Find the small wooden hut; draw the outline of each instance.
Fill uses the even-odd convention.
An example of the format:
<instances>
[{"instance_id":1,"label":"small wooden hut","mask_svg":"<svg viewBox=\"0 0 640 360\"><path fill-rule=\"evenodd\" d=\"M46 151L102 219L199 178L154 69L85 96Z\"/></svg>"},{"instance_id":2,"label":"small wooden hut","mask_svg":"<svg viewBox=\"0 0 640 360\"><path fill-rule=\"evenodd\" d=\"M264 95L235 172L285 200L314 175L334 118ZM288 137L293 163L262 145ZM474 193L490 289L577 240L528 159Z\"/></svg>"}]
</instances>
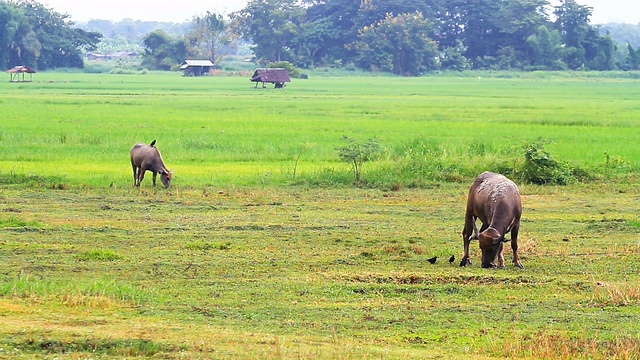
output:
<instances>
[{"instance_id":1,"label":"small wooden hut","mask_svg":"<svg viewBox=\"0 0 640 360\"><path fill-rule=\"evenodd\" d=\"M275 88L283 88L285 82L292 82L285 68L259 68L254 71L253 77L249 80L252 82L256 82L256 89L259 82L262 82L262 87L264 88L266 83L273 83L275 86Z\"/></svg>"},{"instance_id":2,"label":"small wooden hut","mask_svg":"<svg viewBox=\"0 0 640 360\"><path fill-rule=\"evenodd\" d=\"M10 74L10 82L31 82L33 75L36 71L26 66L16 66L13 68L6 71ZM26 78L25 74L29 74L29 79Z\"/></svg>"},{"instance_id":3,"label":"small wooden hut","mask_svg":"<svg viewBox=\"0 0 640 360\"><path fill-rule=\"evenodd\" d=\"M216 66L209 60L185 60L185 62L181 65L180 69L183 70L183 76L204 76L209 75L211 70Z\"/></svg>"}]
</instances>

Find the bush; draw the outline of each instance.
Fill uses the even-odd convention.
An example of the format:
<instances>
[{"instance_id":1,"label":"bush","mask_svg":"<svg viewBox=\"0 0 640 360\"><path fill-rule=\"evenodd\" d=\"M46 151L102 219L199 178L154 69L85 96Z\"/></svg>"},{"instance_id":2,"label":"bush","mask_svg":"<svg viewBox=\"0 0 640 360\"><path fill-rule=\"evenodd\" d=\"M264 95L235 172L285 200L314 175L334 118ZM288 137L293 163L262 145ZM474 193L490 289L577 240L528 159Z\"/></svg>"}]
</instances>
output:
<instances>
[{"instance_id":1,"label":"bush","mask_svg":"<svg viewBox=\"0 0 640 360\"><path fill-rule=\"evenodd\" d=\"M544 141L538 138L538 141L527 145L524 152L525 160L521 173L524 181L535 184L553 184L566 185L571 177L571 168L566 164L562 164L552 159L550 153L544 149Z\"/></svg>"},{"instance_id":2,"label":"bush","mask_svg":"<svg viewBox=\"0 0 640 360\"><path fill-rule=\"evenodd\" d=\"M296 69L294 65L287 61L281 61L277 62L272 62L267 65L268 68L283 68L287 71L288 75L292 78L299 78L300 76L300 72Z\"/></svg>"}]
</instances>

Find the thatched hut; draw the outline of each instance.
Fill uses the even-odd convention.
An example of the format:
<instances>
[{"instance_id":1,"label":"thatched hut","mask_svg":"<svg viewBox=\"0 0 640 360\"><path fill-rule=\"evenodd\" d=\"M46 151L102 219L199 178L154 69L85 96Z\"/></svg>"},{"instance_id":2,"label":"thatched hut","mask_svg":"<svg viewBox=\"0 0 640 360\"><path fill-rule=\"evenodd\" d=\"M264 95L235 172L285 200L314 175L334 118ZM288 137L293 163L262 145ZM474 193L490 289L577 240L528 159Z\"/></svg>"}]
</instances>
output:
<instances>
[{"instance_id":1,"label":"thatched hut","mask_svg":"<svg viewBox=\"0 0 640 360\"><path fill-rule=\"evenodd\" d=\"M10 81L13 82L31 82L32 80L32 74L36 73L36 71L26 66L16 66L13 68L6 71L11 74L10 75ZM27 80L25 76L25 74L29 74L29 79Z\"/></svg>"},{"instance_id":2,"label":"thatched hut","mask_svg":"<svg viewBox=\"0 0 640 360\"><path fill-rule=\"evenodd\" d=\"M264 88L266 83L273 83L275 86L275 88L283 88L285 82L292 82L285 68L259 68L255 70L253 75L250 80L252 82L256 82L256 89L259 82L262 82L262 87Z\"/></svg>"}]
</instances>

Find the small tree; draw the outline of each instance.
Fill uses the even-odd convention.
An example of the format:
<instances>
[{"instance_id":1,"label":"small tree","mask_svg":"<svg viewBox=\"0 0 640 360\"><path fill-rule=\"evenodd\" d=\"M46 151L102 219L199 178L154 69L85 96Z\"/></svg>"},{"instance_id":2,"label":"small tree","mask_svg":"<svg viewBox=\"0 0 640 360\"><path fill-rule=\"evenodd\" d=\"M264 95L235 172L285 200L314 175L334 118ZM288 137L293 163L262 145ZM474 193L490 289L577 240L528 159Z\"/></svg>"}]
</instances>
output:
<instances>
[{"instance_id":1,"label":"small tree","mask_svg":"<svg viewBox=\"0 0 640 360\"><path fill-rule=\"evenodd\" d=\"M375 154L380 151L379 141L375 138L370 138L365 141L359 141L346 135L341 138L348 143L344 146L336 147L339 157L344 161L350 163L353 169L356 184L360 183L362 167L364 162L372 160Z\"/></svg>"}]
</instances>

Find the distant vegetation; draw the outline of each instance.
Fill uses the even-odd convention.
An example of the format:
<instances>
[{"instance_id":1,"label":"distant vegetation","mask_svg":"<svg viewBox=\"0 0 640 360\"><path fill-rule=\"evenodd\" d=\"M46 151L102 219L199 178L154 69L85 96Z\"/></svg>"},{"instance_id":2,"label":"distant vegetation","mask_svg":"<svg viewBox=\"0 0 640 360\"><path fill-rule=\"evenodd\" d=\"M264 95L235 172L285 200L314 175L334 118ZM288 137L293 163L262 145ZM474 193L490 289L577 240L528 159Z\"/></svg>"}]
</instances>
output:
<instances>
[{"instance_id":1,"label":"distant vegetation","mask_svg":"<svg viewBox=\"0 0 640 360\"><path fill-rule=\"evenodd\" d=\"M122 51L139 54L135 65L122 58L120 63L90 64L88 72L122 72L124 68L159 70L176 70L185 59L208 59L220 65L226 57L235 56L259 66L274 62L286 61L301 69L334 68L392 73L405 76L417 76L436 71L495 70L596 70L600 71L640 69L638 26L622 24L592 25L590 21L592 8L567 0L554 7L544 0L506 1L473 1L392 2L377 0L362 3L330 0L319 3L288 0L249 1L244 9L224 16L215 12L194 13L192 21L177 24L127 19L117 22L94 20L81 24L72 24L67 17L34 1L13 3L0 0L3 16L10 20L0 30L0 46L5 49L1 61L7 68L11 64L26 64L38 69L67 67L80 68L84 66L79 56L83 52L95 51L107 55ZM50 30L36 20L39 15L53 19L60 25ZM64 49L67 59L52 61L48 49ZM53 31L62 33L60 37L48 38L42 34ZM61 37L69 40L56 43Z\"/></svg>"}]
</instances>

